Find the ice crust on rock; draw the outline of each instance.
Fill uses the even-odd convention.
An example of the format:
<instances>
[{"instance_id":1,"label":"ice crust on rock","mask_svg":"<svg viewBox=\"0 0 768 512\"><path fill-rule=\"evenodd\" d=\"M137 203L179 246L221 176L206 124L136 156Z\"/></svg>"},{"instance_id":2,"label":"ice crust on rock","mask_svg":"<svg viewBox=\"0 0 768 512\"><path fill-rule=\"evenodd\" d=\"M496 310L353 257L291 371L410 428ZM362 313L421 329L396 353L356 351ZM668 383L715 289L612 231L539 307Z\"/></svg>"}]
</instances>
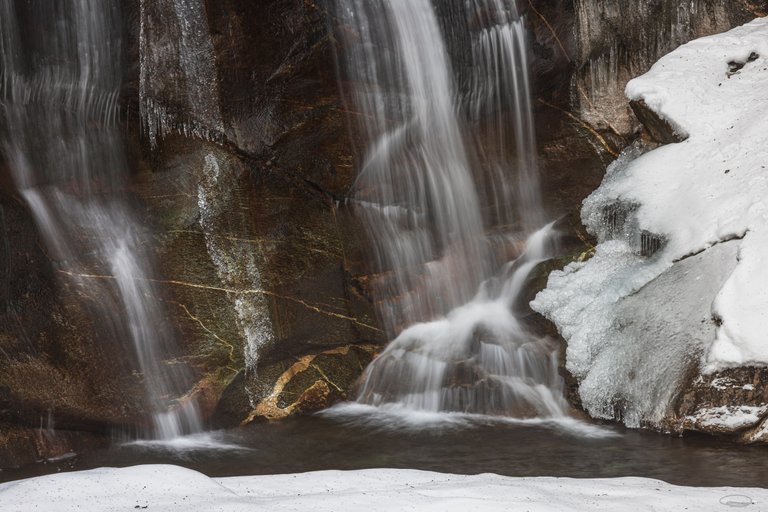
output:
<instances>
[{"instance_id":1,"label":"ice crust on rock","mask_svg":"<svg viewBox=\"0 0 768 512\"><path fill-rule=\"evenodd\" d=\"M609 169L602 185L583 203L582 220L599 241L594 258L584 263L574 263L550 276L548 287L534 299L531 307L553 320L568 343L567 367L581 383L580 393L586 409L595 416L622 419L631 426L660 421L671 397L631 391L637 381L662 382L673 389L681 385L689 368L680 357L694 355L703 372L711 372L741 365L768 365L768 343L763 326L768 325L768 267L760 256L768 253L768 214L765 203L768 193L768 128L768 19L760 18L728 32L692 41L659 60L648 73L631 81L625 89L629 100L640 100L688 139L647 152L631 146ZM679 331L670 320L677 317L689 323L695 318L702 330ZM644 250L642 232L663 241L651 251ZM736 74L728 73L733 62L745 64ZM670 360L675 345L688 348ZM639 296L634 313L628 306L633 295ZM667 286L651 285L664 274Z\"/></svg>"}]
</instances>

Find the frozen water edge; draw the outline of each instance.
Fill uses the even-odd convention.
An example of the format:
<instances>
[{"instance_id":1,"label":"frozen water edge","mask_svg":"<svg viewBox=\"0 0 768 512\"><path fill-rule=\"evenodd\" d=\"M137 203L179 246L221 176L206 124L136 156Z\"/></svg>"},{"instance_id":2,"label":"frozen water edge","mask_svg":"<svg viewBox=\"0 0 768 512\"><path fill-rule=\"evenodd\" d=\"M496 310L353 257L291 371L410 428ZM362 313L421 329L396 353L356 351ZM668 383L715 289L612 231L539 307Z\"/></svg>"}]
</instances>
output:
<instances>
[{"instance_id":1,"label":"frozen water edge","mask_svg":"<svg viewBox=\"0 0 768 512\"><path fill-rule=\"evenodd\" d=\"M727 510L731 507L748 507L752 511L768 505L768 490L755 488L707 488L674 486L661 481L643 478L583 479L541 477L535 478L518 478L487 474L466 476L413 470L379 469L352 471L325 471L300 474L259 476L214 479L192 470L170 465L146 465L122 469L104 468L83 472L52 475L0 485L0 499L5 511L104 512L139 509L187 512L234 512L258 510L336 512L417 510L421 512L480 510L487 512L518 510L533 512L567 512L587 510L621 512L700 510Z\"/></svg>"},{"instance_id":2,"label":"frozen water edge","mask_svg":"<svg viewBox=\"0 0 768 512\"><path fill-rule=\"evenodd\" d=\"M551 275L548 286L530 305L555 322L568 344L567 367L579 380L582 400L589 413L599 417L621 419L631 426L661 422L675 393L644 393L638 382L662 383L667 390L677 391L690 370L715 371L743 365L767 365L768 350L763 327L768 321L768 272L759 255L768 252L768 210L763 199L768 196L768 112L768 19L759 19L729 32L693 41L662 58L647 74L628 83L627 97L642 101L689 139L639 155L634 147L609 168L603 183L585 202L581 218L600 243L592 261L573 264ZM654 255L641 253L634 242L643 232L653 234L665 242ZM629 204L619 226L606 229L606 209ZM738 74L728 73L735 61L745 65ZM725 245L736 249L736 253L716 256ZM692 325L682 330L673 321L676 317ZM628 305L632 296L642 297L631 311ZM666 287L656 283L666 274Z\"/></svg>"},{"instance_id":3,"label":"frozen water edge","mask_svg":"<svg viewBox=\"0 0 768 512\"><path fill-rule=\"evenodd\" d=\"M344 402L318 413L318 415L347 424L366 427L375 430L398 431L407 431L453 429L471 428L475 426L498 424L549 428L575 437L592 438L607 438L621 435L613 429L588 423L569 416L542 418L528 418L522 419L505 416L500 416L454 412L443 412L416 410L394 403L377 406L368 405L355 402Z\"/></svg>"}]
</instances>

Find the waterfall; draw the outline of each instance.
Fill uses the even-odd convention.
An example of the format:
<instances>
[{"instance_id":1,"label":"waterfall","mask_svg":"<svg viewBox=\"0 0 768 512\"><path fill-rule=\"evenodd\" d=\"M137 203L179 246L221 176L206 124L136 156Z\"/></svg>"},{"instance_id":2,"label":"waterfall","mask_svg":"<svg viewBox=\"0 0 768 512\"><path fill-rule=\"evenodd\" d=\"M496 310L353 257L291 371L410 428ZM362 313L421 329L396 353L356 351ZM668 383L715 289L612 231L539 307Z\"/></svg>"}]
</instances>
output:
<instances>
[{"instance_id":1,"label":"waterfall","mask_svg":"<svg viewBox=\"0 0 768 512\"><path fill-rule=\"evenodd\" d=\"M496 208L496 223L508 225L517 221L523 232L531 233L546 223L542 208L537 154L528 70L528 52L524 22L517 11L515 1L503 0L471 0L468 4L469 17L481 27L472 37L472 86L468 102L471 122L481 126L480 133L482 137L478 142L479 152L484 155L491 180L486 199ZM509 176L510 169L516 169L517 179L513 181ZM514 159L509 158L510 148L515 148Z\"/></svg>"},{"instance_id":2,"label":"waterfall","mask_svg":"<svg viewBox=\"0 0 768 512\"><path fill-rule=\"evenodd\" d=\"M26 201L46 243L56 270L94 299L94 324L106 326L114 336L132 343L146 388L149 406L154 416L153 436L165 439L202 429L195 399L179 396L188 389L192 378L184 364L163 364L175 351L174 335L165 322L152 282L151 264L145 246L147 236L135 218L124 191L128 169L118 124L121 71L120 13L118 3L99 0L0 0L0 56L2 67L0 104L5 131L0 142L19 192Z\"/></svg>"},{"instance_id":3,"label":"waterfall","mask_svg":"<svg viewBox=\"0 0 768 512\"><path fill-rule=\"evenodd\" d=\"M513 0L461 0L440 8L452 10L451 23L444 30L430 0L335 0L340 39L339 66L341 88L361 119L360 128L366 147L351 199L367 224L374 251L376 271L370 282L383 324L394 340L366 370L357 401L369 405L427 411L450 411L525 417L560 417L568 410L554 344L530 334L523 319L528 305L519 305L522 290L536 265L555 254L553 227L546 225L540 196L524 22ZM470 70L454 70L443 30L467 31L454 38L471 44ZM463 91L458 76L470 75Z\"/></svg>"},{"instance_id":4,"label":"waterfall","mask_svg":"<svg viewBox=\"0 0 768 512\"><path fill-rule=\"evenodd\" d=\"M372 237L379 270L383 273L375 282L377 296L386 297L381 316L389 333L396 332L400 327L444 313L468 300L474 293L479 282L488 275L488 249L484 243L480 201L473 178L455 105L456 91L437 19L429 0L387 1L352 0L340 3L345 22L353 26L361 40L348 48L347 66L359 84L354 100L367 120L363 127L370 144L353 192L363 218L375 233Z\"/></svg>"}]
</instances>

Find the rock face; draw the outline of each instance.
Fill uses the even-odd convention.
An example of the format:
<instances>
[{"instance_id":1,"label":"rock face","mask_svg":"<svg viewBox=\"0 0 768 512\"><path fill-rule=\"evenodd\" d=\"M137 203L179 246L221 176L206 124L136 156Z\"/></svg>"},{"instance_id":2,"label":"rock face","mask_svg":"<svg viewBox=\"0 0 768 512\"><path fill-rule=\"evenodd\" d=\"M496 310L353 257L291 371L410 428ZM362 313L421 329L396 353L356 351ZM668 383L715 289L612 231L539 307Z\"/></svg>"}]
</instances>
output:
<instances>
[{"instance_id":1,"label":"rock face","mask_svg":"<svg viewBox=\"0 0 768 512\"><path fill-rule=\"evenodd\" d=\"M626 103L623 90L629 80L645 72L662 56L684 43L696 38L725 31L765 13L759 2L744 0L696 0L682 3L677 0L658 0L654 1L634 0L620 3L595 0L574 0L577 49L574 58L577 68L572 81L574 103L581 117L592 126L624 136L632 133L637 126Z\"/></svg>"},{"instance_id":2,"label":"rock face","mask_svg":"<svg viewBox=\"0 0 768 512\"><path fill-rule=\"evenodd\" d=\"M768 442L766 434L765 422L768 418L768 368L743 367L723 371L708 375L699 375L689 385L678 401L675 411L676 423L676 430L692 430L714 434L738 434L745 442Z\"/></svg>"},{"instance_id":3,"label":"rock face","mask_svg":"<svg viewBox=\"0 0 768 512\"><path fill-rule=\"evenodd\" d=\"M620 3L597 0L532 0L519 3L527 18L532 34L532 64L537 100L536 122L542 172L542 186L547 206L553 217L565 214L577 206L599 183L606 167L638 134L642 127L626 100L623 90L630 79L645 72L661 57L678 46L695 38L724 31L767 13L764 2L749 0L698 0L682 3L676 0L632 0Z\"/></svg>"},{"instance_id":4,"label":"rock face","mask_svg":"<svg viewBox=\"0 0 768 512\"><path fill-rule=\"evenodd\" d=\"M687 136L677 133L675 130L667 121L659 116L650 109L643 100L632 100L629 104L638 121L641 123L654 142L665 144L680 142L684 141Z\"/></svg>"},{"instance_id":5,"label":"rock face","mask_svg":"<svg viewBox=\"0 0 768 512\"><path fill-rule=\"evenodd\" d=\"M225 403L240 403L238 412L232 407L218 407L217 425L236 424L260 417L275 418L328 405L333 399L344 398L355 378L342 377L343 360L333 355L359 353L363 358L349 363L356 372L373 356L371 346L384 340L359 282L364 240L354 218L339 201L354 179L350 141L338 93L324 10L316 2L227 2L155 1L141 3L140 68L142 122L148 141L143 148L147 168L138 191L147 206L147 222L155 226L176 320L191 343L190 350L206 376L200 386L205 404L216 405L223 392ZM317 393L317 380L306 379L307 407L302 402L303 391L293 389L294 399L275 400L276 388L299 382L283 376L289 368L310 357L328 392ZM369 347L360 352L354 345Z\"/></svg>"},{"instance_id":6,"label":"rock face","mask_svg":"<svg viewBox=\"0 0 768 512\"><path fill-rule=\"evenodd\" d=\"M275 175L258 177L251 163L219 147L174 137L164 140L162 152L170 158L148 176L141 192L149 203L148 216L158 222L159 256L167 281L173 321L181 327L200 368L207 376L203 383L204 403L215 406L222 392L239 394L248 389L251 405L243 405L237 424L248 416L249 410L272 392L277 375L265 369L275 364L287 364L313 353L359 344L378 343L381 337L370 308L345 266L343 238L345 215L312 188L295 188ZM178 190L176 199L151 205L152 197L162 197L161 190ZM244 369L244 377L228 385Z\"/></svg>"},{"instance_id":7,"label":"rock face","mask_svg":"<svg viewBox=\"0 0 768 512\"><path fill-rule=\"evenodd\" d=\"M29 214L20 198L8 193L4 185L0 191L0 220L4 234L0 241L0 274L3 284L0 294L0 426L0 466L9 466L71 452L75 447L84 446L85 437L96 439L115 426L127 423L139 424L143 422L143 388L139 379L132 372L133 354L122 344L106 335L105 330L91 321L89 314L89 298L55 274Z\"/></svg>"},{"instance_id":8,"label":"rock face","mask_svg":"<svg viewBox=\"0 0 768 512\"><path fill-rule=\"evenodd\" d=\"M124 2L125 35L124 125L129 154L135 173L130 185L143 221L154 237L146 241L159 266L155 285L167 322L177 330L184 347L179 360L193 367L199 377L191 392L213 425L231 426L263 417L276 418L322 408L345 396L384 340L365 292L366 247L358 222L340 200L355 177L346 115L340 101L324 11L312 2L186 1ZM0 271L7 284L0 293L0 349L5 355L0 364L0 422L8 421L7 435L0 439L0 468L60 454L56 443L33 443L42 422L56 430L93 431L107 436L114 428L132 428L145 422L142 384L129 347L89 320L87 290L72 289L66 279L59 279L36 236L34 223L0 159L0 217L5 235L0 241Z\"/></svg>"}]
</instances>

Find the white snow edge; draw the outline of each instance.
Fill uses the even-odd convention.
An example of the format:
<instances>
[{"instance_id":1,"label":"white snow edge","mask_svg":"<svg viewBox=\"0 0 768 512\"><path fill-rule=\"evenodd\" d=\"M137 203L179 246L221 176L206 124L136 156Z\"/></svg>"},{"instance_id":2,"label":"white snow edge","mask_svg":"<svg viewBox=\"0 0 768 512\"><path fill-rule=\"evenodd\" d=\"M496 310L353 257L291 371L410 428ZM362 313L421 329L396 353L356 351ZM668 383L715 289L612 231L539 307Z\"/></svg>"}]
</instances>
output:
<instances>
[{"instance_id":1,"label":"white snow edge","mask_svg":"<svg viewBox=\"0 0 768 512\"><path fill-rule=\"evenodd\" d=\"M517 478L488 474L468 476L409 470L382 469L351 471L327 471L301 474L258 476L214 479L192 470L170 465L145 465L122 469L105 468L81 472L56 474L0 485L0 501L4 512L51 511L107 512L145 509L166 512L243 512L252 510L334 512L382 511L463 512L467 510L498 511L563 512L587 510L621 512L700 510L728 510L734 506L768 507L768 490L752 488L699 488L674 486L661 481L641 478L595 479L541 478Z\"/></svg>"}]
</instances>

